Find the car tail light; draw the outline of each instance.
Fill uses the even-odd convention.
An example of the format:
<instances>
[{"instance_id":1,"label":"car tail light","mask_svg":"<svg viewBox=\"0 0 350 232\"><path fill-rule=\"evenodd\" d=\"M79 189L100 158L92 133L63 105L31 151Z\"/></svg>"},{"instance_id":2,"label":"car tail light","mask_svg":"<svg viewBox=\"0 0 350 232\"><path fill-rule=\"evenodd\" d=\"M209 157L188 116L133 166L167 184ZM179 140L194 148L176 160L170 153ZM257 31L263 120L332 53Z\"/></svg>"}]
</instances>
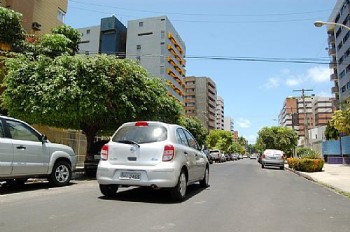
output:
<instances>
[{"instance_id":1,"label":"car tail light","mask_svg":"<svg viewBox=\"0 0 350 232\"><path fill-rule=\"evenodd\" d=\"M101 156L101 160L107 160L108 158L108 148L109 148L108 144L105 144L101 149L101 154L100 152Z\"/></svg>"},{"instance_id":2,"label":"car tail light","mask_svg":"<svg viewBox=\"0 0 350 232\"><path fill-rule=\"evenodd\" d=\"M174 159L175 154L175 150L173 145L165 145L164 147L163 158L162 156L162 161L172 161L170 160Z\"/></svg>"},{"instance_id":3,"label":"car tail light","mask_svg":"<svg viewBox=\"0 0 350 232\"><path fill-rule=\"evenodd\" d=\"M135 125L135 126L140 127L145 127L149 125L148 122L144 121L138 121L140 122L136 122Z\"/></svg>"}]
</instances>

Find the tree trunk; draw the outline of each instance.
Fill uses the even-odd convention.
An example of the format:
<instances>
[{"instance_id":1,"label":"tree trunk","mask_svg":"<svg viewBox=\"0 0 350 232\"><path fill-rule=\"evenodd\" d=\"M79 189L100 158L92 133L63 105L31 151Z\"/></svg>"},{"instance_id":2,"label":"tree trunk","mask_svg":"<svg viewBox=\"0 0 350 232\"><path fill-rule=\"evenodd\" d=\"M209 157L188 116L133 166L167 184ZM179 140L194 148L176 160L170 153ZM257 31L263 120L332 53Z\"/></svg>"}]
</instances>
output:
<instances>
[{"instance_id":1,"label":"tree trunk","mask_svg":"<svg viewBox=\"0 0 350 232\"><path fill-rule=\"evenodd\" d=\"M99 131L98 127L95 125L91 125L83 124L81 127L82 130L85 134L87 142L87 150L88 152L90 148L98 131Z\"/></svg>"}]
</instances>

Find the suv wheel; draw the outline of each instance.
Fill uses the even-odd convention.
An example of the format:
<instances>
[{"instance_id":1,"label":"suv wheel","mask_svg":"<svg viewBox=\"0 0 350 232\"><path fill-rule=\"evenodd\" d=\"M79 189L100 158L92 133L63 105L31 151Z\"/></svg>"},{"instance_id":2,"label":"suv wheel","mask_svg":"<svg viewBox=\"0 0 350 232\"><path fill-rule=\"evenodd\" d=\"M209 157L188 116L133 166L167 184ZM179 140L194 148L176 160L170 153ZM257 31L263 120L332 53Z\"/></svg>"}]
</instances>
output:
<instances>
[{"instance_id":1,"label":"suv wheel","mask_svg":"<svg viewBox=\"0 0 350 232\"><path fill-rule=\"evenodd\" d=\"M60 161L56 162L51 173L48 178L50 184L56 187L64 186L68 184L70 182L72 175L71 167L70 166L68 162L64 161Z\"/></svg>"},{"instance_id":2,"label":"suv wheel","mask_svg":"<svg viewBox=\"0 0 350 232\"><path fill-rule=\"evenodd\" d=\"M184 170L182 170L179 177L177 185L171 190L171 194L174 200L179 201L183 201L185 199L187 187L187 179Z\"/></svg>"},{"instance_id":3,"label":"suv wheel","mask_svg":"<svg viewBox=\"0 0 350 232\"><path fill-rule=\"evenodd\" d=\"M119 186L117 185L104 185L100 184L99 187L102 194L107 197L112 197L116 196L117 192Z\"/></svg>"}]
</instances>

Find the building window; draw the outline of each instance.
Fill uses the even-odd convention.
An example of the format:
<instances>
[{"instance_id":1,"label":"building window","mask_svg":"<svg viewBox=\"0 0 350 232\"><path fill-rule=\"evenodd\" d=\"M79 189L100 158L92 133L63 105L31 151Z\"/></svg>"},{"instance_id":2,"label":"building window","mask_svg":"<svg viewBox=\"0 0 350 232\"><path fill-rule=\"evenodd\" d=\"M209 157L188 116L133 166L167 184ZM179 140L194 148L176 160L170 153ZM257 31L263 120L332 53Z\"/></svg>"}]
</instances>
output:
<instances>
[{"instance_id":1,"label":"building window","mask_svg":"<svg viewBox=\"0 0 350 232\"><path fill-rule=\"evenodd\" d=\"M141 45L137 45L136 47L138 51L139 50L141 49Z\"/></svg>"},{"instance_id":2,"label":"building window","mask_svg":"<svg viewBox=\"0 0 350 232\"><path fill-rule=\"evenodd\" d=\"M63 10L59 9L58 8L58 13L57 18L60 22L64 23L65 16L65 12Z\"/></svg>"},{"instance_id":3,"label":"building window","mask_svg":"<svg viewBox=\"0 0 350 232\"><path fill-rule=\"evenodd\" d=\"M165 39L165 31L162 30L161 33L161 39Z\"/></svg>"},{"instance_id":4,"label":"building window","mask_svg":"<svg viewBox=\"0 0 350 232\"><path fill-rule=\"evenodd\" d=\"M139 22L139 27L143 27L143 22Z\"/></svg>"}]
</instances>

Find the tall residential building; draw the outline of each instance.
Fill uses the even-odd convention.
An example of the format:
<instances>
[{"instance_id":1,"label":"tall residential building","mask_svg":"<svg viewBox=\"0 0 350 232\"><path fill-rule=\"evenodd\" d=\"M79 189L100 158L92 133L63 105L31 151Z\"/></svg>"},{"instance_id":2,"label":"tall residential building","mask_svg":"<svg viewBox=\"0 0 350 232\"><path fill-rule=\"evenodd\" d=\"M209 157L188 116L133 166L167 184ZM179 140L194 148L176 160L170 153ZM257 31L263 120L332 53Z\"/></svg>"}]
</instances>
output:
<instances>
[{"instance_id":1,"label":"tall residential building","mask_svg":"<svg viewBox=\"0 0 350 232\"><path fill-rule=\"evenodd\" d=\"M146 68L151 75L164 78L169 85L168 90L169 94L173 96L182 102L185 95L184 91L185 85L183 80L185 76L185 44L169 20L166 16L161 16L159 17L145 18L136 20L128 21L128 32L126 50L126 57L137 61L145 68Z\"/></svg>"},{"instance_id":2,"label":"tall residential building","mask_svg":"<svg viewBox=\"0 0 350 232\"><path fill-rule=\"evenodd\" d=\"M20 13L23 15L22 20L22 25L25 30L27 34L34 34L36 33L41 34L45 34L50 33L52 28L59 26L64 24L64 20L67 10L67 4L68 0L5 0L0 0L0 6L8 8Z\"/></svg>"},{"instance_id":3,"label":"tall residential building","mask_svg":"<svg viewBox=\"0 0 350 232\"><path fill-rule=\"evenodd\" d=\"M333 115L334 109L331 98L327 97L310 96L305 98L304 100L300 97L293 97L285 99L283 107L280 112L279 117L279 124L296 130L298 134L299 138L299 145L305 145L305 131L327 125ZM305 111L304 108L304 101L305 99Z\"/></svg>"},{"instance_id":4,"label":"tall residential building","mask_svg":"<svg viewBox=\"0 0 350 232\"><path fill-rule=\"evenodd\" d=\"M234 120L230 117L224 117L224 130L228 131L232 133L233 133L234 129Z\"/></svg>"},{"instance_id":5,"label":"tall residential building","mask_svg":"<svg viewBox=\"0 0 350 232\"><path fill-rule=\"evenodd\" d=\"M214 81L208 77L196 77L193 76L184 78L185 84L185 97L184 101L185 109L185 114L189 116L195 116L200 119L203 124L208 130L212 130L216 129L216 102L217 94L216 85Z\"/></svg>"},{"instance_id":6,"label":"tall residential building","mask_svg":"<svg viewBox=\"0 0 350 232\"><path fill-rule=\"evenodd\" d=\"M223 130L224 130L224 99L222 97L218 96L217 95L216 106L216 129Z\"/></svg>"},{"instance_id":7,"label":"tall residential building","mask_svg":"<svg viewBox=\"0 0 350 232\"><path fill-rule=\"evenodd\" d=\"M340 108L340 104L345 101L350 99L350 65L348 61L350 58L350 31L344 27L331 25L327 28L329 48L328 52L331 57L331 61L329 66L332 71L330 78L330 80L334 82L334 85L331 89L332 94L334 94L333 102L334 106L338 109ZM329 18L329 22L333 22L345 25L350 26L350 7L349 0L337 0L336 4Z\"/></svg>"},{"instance_id":8,"label":"tall residential building","mask_svg":"<svg viewBox=\"0 0 350 232\"><path fill-rule=\"evenodd\" d=\"M126 46L126 40L127 28L114 16L103 18L102 17L100 25L76 29L82 34L81 40L79 44L79 53L86 54L97 54L102 53L106 54L115 55L121 58L125 58Z\"/></svg>"}]
</instances>

